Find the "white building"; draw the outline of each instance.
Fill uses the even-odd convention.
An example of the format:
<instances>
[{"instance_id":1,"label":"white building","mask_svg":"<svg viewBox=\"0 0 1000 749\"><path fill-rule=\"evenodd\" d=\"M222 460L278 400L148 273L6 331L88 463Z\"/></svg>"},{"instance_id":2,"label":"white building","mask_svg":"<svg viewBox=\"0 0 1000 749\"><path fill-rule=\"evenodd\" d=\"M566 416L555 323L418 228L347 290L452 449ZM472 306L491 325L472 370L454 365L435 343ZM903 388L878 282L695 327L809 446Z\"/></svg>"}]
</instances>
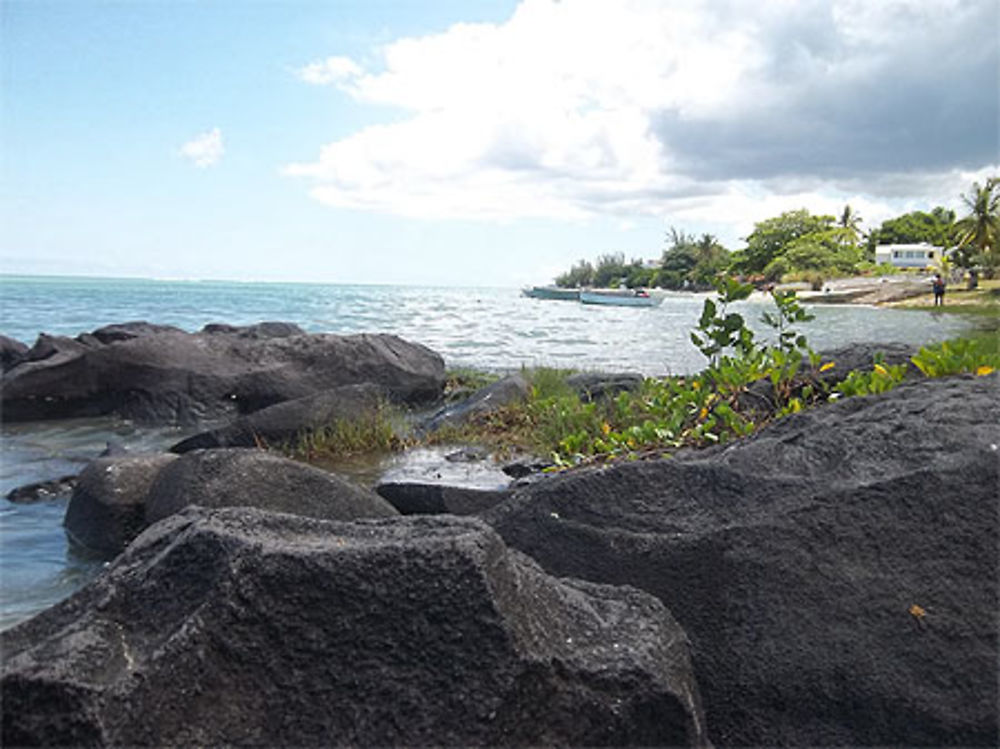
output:
<instances>
[{"instance_id":1,"label":"white building","mask_svg":"<svg viewBox=\"0 0 1000 749\"><path fill-rule=\"evenodd\" d=\"M875 250L875 260L877 264L887 263L900 268L925 268L938 265L944 252L943 248L924 243L917 244L898 244L878 245Z\"/></svg>"}]
</instances>

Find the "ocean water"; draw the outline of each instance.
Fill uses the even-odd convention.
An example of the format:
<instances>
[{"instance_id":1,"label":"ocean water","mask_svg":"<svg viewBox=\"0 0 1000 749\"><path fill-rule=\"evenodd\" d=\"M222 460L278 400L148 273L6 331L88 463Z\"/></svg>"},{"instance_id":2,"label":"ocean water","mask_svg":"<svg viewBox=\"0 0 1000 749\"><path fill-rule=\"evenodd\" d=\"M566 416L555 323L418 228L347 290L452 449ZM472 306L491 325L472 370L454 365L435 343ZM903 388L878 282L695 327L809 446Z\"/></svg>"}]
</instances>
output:
<instances>
[{"instance_id":1,"label":"ocean water","mask_svg":"<svg viewBox=\"0 0 1000 749\"><path fill-rule=\"evenodd\" d=\"M170 281L0 276L0 333L31 344L40 332L73 336L108 324L140 320L196 331L208 323L249 324L266 320L295 322L307 331L343 334L384 331L426 345L442 355L448 367L509 371L525 366L548 366L599 371L637 371L649 375L694 372L705 362L688 338L702 309L704 295L668 294L659 308L588 307L579 303L530 299L511 288L451 288L309 284ZM69 547L61 526L66 497L23 506L0 499L0 630L71 594L100 571L102 564ZM24 484L76 473L112 439L137 452L162 449L191 432L169 427L149 430L115 419L90 419L59 422L0 425L0 495ZM969 325L962 318L936 313L851 306L813 306L815 320L801 327L815 349L825 349L857 341L924 343L952 337ZM738 305L749 321L763 333L766 328L757 321L768 303L762 297ZM407 468L396 459L391 468L398 478Z\"/></svg>"}]
</instances>

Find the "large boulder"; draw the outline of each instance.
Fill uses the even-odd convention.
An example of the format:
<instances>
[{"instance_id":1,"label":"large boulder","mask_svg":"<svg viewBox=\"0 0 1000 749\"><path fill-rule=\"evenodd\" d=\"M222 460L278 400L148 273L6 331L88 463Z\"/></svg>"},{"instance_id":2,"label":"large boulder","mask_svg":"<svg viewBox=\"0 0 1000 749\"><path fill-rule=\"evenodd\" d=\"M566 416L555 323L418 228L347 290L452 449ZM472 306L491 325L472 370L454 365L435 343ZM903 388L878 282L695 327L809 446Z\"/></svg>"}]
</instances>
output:
<instances>
[{"instance_id":1,"label":"large boulder","mask_svg":"<svg viewBox=\"0 0 1000 749\"><path fill-rule=\"evenodd\" d=\"M29 349L25 344L21 342L0 334L0 372L4 372L12 368L22 361Z\"/></svg>"},{"instance_id":2,"label":"large boulder","mask_svg":"<svg viewBox=\"0 0 1000 749\"><path fill-rule=\"evenodd\" d=\"M148 423L188 423L247 413L284 401L305 396L343 385L371 383L384 387L402 402L417 403L435 400L443 390L444 370L442 358L427 348L390 335L363 335L294 334L294 330L243 330L189 333L166 327L132 323L113 330L101 329L78 340L44 336L2 380L3 418L14 421L113 414Z\"/></svg>"},{"instance_id":3,"label":"large boulder","mask_svg":"<svg viewBox=\"0 0 1000 749\"><path fill-rule=\"evenodd\" d=\"M278 445L293 441L297 436L331 426L340 421L355 421L373 416L382 405L391 399L391 392L379 385L365 383L357 385L347 385L276 404L238 418L224 426L194 435L179 442L169 449L174 453L184 453L196 449L223 447L259 447L263 445Z\"/></svg>"},{"instance_id":4,"label":"large boulder","mask_svg":"<svg viewBox=\"0 0 1000 749\"><path fill-rule=\"evenodd\" d=\"M145 504L145 520L152 524L190 505L216 508L238 506L251 507L327 520L348 520L394 516L398 514L391 504L373 492L359 487L329 472L263 451L233 448L195 451L185 454L160 473L150 487Z\"/></svg>"},{"instance_id":5,"label":"large boulder","mask_svg":"<svg viewBox=\"0 0 1000 749\"><path fill-rule=\"evenodd\" d=\"M529 392L529 386L521 375L513 374L478 390L466 399L456 404L447 406L432 415L423 426L424 431L433 432L446 427L461 427L476 418L484 416L508 405L525 400Z\"/></svg>"},{"instance_id":6,"label":"large boulder","mask_svg":"<svg viewBox=\"0 0 1000 749\"><path fill-rule=\"evenodd\" d=\"M145 500L150 487L161 470L178 458L170 453L120 457L98 458L87 465L78 477L64 517L64 526L67 534L74 543L102 556L112 557L119 553L146 527L145 514Z\"/></svg>"},{"instance_id":7,"label":"large boulder","mask_svg":"<svg viewBox=\"0 0 1000 749\"><path fill-rule=\"evenodd\" d=\"M704 727L684 634L659 600L634 589L551 578L524 556L507 549L497 535L479 521L449 517L334 523L245 509L215 510L193 508L147 529L101 577L65 601L0 635L3 654L3 745L232 746L327 746L704 745Z\"/></svg>"},{"instance_id":8,"label":"large boulder","mask_svg":"<svg viewBox=\"0 0 1000 749\"><path fill-rule=\"evenodd\" d=\"M996 746L998 742L997 634L1000 629L997 552L1000 421L997 376L911 382L881 396L850 399L780 420L751 438L702 455L692 452L674 458L571 473L535 483L483 515L511 545L530 554L553 574L639 587L661 598L689 634L712 740L718 745L931 745Z\"/></svg>"}]
</instances>

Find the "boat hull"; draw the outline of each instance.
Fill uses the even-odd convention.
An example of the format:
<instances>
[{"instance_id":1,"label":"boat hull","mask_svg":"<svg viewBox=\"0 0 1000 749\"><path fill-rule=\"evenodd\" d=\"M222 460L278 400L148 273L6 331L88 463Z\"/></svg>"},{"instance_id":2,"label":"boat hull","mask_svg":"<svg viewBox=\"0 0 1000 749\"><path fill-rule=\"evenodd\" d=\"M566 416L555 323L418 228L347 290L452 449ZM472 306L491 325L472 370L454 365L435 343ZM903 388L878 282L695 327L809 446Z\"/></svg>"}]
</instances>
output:
<instances>
[{"instance_id":1,"label":"boat hull","mask_svg":"<svg viewBox=\"0 0 1000 749\"><path fill-rule=\"evenodd\" d=\"M659 305L663 299L651 296L639 296L629 292L613 292L581 291L579 297L580 301L585 304L592 305L636 307L654 307Z\"/></svg>"},{"instance_id":2,"label":"boat hull","mask_svg":"<svg viewBox=\"0 0 1000 749\"><path fill-rule=\"evenodd\" d=\"M571 289L547 286L536 286L523 289L522 294L527 297L539 299L559 300L568 301L578 301L580 293L578 289Z\"/></svg>"}]
</instances>

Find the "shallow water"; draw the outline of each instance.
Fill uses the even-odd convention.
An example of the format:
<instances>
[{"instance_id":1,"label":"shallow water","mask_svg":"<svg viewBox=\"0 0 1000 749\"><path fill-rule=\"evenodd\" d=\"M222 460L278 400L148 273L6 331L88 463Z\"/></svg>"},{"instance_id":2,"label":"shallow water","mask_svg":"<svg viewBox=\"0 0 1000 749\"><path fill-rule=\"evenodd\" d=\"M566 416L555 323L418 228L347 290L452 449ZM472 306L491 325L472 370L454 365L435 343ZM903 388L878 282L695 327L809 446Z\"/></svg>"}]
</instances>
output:
<instances>
[{"instance_id":1,"label":"shallow water","mask_svg":"<svg viewBox=\"0 0 1000 749\"><path fill-rule=\"evenodd\" d=\"M428 346L443 355L447 366L509 371L524 366L549 366L587 370L638 371L648 375L691 372L703 367L704 359L688 339L701 311L704 295L668 294L660 307L648 309L599 307L521 297L517 289L478 289L82 279L0 277L0 332L30 344L40 331L73 336L109 324L139 319L194 331L213 321L244 325L270 319L295 322L308 331L337 333L388 332ZM61 526L66 497L29 505L15 505L0 499L0 629L68 595L100 570L101 565L71 550ZM31 424L4 424L0 429L0 494L24 484L76 473L113 439L134 452L160 450L192 432L175 429L143 429L116 419L89 419ZM938 313L842 306L813 306L816 319L802 328L817 350L859 341L924 343L954 336L969 325L963 319ZM490 489L506 479L492 464L447 464L442 474L440 455L432 451L393 457L385 464L362 461L338 466L340 472L370 486L385 472L389 480L447 480ZM764 302L756 299L737 306L757 329Z\"/></svg>"}]
</instances>

